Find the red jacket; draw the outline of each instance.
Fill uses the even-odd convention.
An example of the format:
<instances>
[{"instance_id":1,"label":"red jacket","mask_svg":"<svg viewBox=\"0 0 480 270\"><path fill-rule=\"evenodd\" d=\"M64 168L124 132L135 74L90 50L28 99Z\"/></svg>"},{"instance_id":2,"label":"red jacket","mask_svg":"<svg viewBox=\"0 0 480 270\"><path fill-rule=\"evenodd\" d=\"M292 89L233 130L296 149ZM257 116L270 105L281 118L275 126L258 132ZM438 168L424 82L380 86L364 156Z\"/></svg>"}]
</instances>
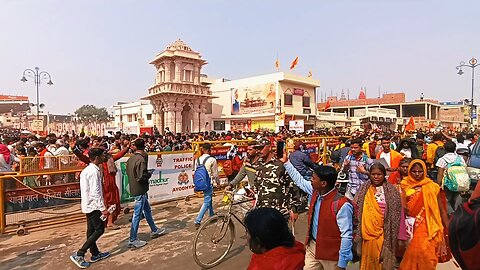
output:
<instances>
[{"instance_id":1,"label":"red jacket","mask_svg":"<svg viewBox=\"0 0 480 270\"><path fill-rule=\"evenodd\" d=\"M304 265L305 250L303 244L295 240L295 246L291 248L281 246L270 250L262 254L253 254L249 265L247 270L299 270L303 269Z\"/></svg>"},{"instance_id":2,"label":"red jacket","mask_svg":"<svg viewBox=\"0 0 480 270\"><path fill-rule=\"evenodd\" d=\"M315 259L320 260L338 261L339 257L339 252L341 244L341 234L337 223L336 214L341 207L349 200L336 190L334 190L324 197L320 207L320 209L314 209L319 212L316 240ZM305 244L307 246L310 239L312 220L313 222L313 211L319 194L316 190L312 195L308 216L308 232Z\"/></svg>"}]
</instances>

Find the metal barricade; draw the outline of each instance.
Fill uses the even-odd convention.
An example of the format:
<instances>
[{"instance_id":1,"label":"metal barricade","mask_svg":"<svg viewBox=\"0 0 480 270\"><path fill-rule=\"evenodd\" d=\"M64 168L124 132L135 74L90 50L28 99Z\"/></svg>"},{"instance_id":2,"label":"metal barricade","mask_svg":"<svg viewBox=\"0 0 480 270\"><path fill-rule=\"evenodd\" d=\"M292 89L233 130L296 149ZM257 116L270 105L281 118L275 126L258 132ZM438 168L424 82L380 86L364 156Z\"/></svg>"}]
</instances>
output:
<instances>
[{"instance_id":1,"label":"metal barricade","mask_svg":"<svg viewBox=\"0 0 480 270\"><path fill-rule=\"evenodd\" d=\"M77 171L83 169L86 165L80 161L77 156L73 155L66 155L64 156L46 156L24 157L20 158L20 163L19 174L25 175L30 174L44 173L44 174L70 171Z\"/></svg>"},{"instance_id":2,"label":"metal barricade","mask_svg":"<svg viewBox=\"0 0 480 270\"><path fill-rule=\"evenodd\" d=\"M295 142L300 141L307 145L306 149L313 161L317 163L321 161L326 165L330 160L331 150L339 141L341 137L335 136L324 136L320 137L309 137L293 138L287 139L287 151L292 152L294 149Z\"/></svg>"},{"instance_id":3,"label":"metal barricade","mask_svg":"<svg viewBox=\"0 0 480 270\"><path fill-rule=\"evenodd\" d=\"M208 143L212 146L211 150L211 154L217 161L218 168L219 172L219 177L223 179L227 177L223 171L223 164L227 159L227 154L231 146L226 145L224 144L236 145L238 153L246 152L247 147L249 140L226 140L222 141L210 141L192 142L192 150L195 151L194 155L195 163L197 158L201 156L200 148L202 144Z\"/></svg>"},{"instance_id":4,"label":"metal barricade","mask_svg":"<svg viewBox=\"0 0 480 270\"><path fill-rule=\"evenodd\" d=\"M70 156L46 157L51 159L51 163L46 166L52 166L43 170L35 163L41 160L35 157L22 158L20 162L20 172L4 173L0 175L0 233L8 233L14 231L19 227L29 226L29 228L40 227L47 225L53 225L84 218L80 210L80 190L78 174L84 168L76 157Z\"/></svg>"}]
</instances>

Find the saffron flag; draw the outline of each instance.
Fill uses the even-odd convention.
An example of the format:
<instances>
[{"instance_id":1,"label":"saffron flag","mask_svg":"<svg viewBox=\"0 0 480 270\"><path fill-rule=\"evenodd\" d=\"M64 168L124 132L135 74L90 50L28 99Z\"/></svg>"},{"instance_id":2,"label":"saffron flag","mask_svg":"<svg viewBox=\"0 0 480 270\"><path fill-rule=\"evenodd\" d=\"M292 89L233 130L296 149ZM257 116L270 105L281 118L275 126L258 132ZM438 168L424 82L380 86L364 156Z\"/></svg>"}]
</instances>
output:
<instances>
[{"instance_id":1,"label":"saffron flag","mask_svg":"<svg viewBox=\"0 0 480 270\"><path fill-rule=\"evenodd\" d=\"M413 131L417 128L415 128L414 118L411 116L408 122L405 127L405 131L408 132Z\"/></svg>"},{"instance_id":2,"label":"saffron flag","mask_svg":"<svg viewBox=\"0 0 480 270\"><path fill-rule=\"evenodd\" d=\"M299 58L298 56L297 56L292 63L290 67L290 69L296 68L294 67L298 64Z\"/></svg>"},{"instance_id":3,"label":"saffron flag","mask_svg":"<svg viewBox=\"0 0 480 270\"><path fill-rule=\"evenodd\" d=\"M312 77L312 73L313 72L309 71L308 76L309 78Z\"/></svg>"},{"instance_id":4,"label":"saffron flag","mask_svg":"<svg viewBox=\"0 0 480 270\"><path fill-rule=\"evenodd\" d=\"M326 111L331 108L330 100L327 100L327 101L323 110L324 111Z\"/></svg>"},{"instance_id":5,"label":"saffron flag","mask_svg":"<svg viewBox=\"0 0 480 270\"><path fill-rule=\"evenodd\" d=\"M275 66L277 70L278 72L279 70L279 62L278 57L275 62Z\"/></svg>"}]
</instances>

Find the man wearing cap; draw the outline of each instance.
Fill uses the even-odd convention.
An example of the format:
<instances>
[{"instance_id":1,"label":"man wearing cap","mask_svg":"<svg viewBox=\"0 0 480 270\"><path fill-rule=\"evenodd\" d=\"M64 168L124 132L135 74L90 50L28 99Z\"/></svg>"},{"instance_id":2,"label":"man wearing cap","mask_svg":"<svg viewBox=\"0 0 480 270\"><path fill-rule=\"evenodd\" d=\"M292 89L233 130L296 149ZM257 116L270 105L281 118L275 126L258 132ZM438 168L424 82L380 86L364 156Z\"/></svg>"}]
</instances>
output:
<instances>
[{"instance_id":1,"label":"man wearing cap","mask_svg":"<svg viewBox=\"0 0 480 270\"><path fill-rule=\"evenodd\" d=\"M265 138L259 139L259 156L258 165L256 173L257 180L255 184L257 192L258 198L256 203L256 207L270 207L279 210L288 221L291 212L296 213L300 203L298 195L298 191L295 187L294 183L288 175L282 162L276 159L271 149L271 142Z\"/></svg>"}]
</instances>

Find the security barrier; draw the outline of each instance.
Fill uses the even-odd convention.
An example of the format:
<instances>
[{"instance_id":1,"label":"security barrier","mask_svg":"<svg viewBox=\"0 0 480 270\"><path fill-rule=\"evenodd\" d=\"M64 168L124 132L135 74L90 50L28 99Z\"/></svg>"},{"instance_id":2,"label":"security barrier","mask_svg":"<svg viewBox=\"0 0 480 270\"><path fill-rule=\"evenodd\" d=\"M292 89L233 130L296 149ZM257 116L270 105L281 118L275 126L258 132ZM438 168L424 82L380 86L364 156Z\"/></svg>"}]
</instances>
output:
<instances>
[{"instance_id":1,"label":"security barrier","mask_svg":"<svg viewBox=\"0 0 480 270\"><path fill-rule=\"evenodd\" d=\"M287 139L287 143L286 147L288 152L292 152L294 149L295 142L300 141L305 143L306 147L305 151L310 154L310 158L316 163L321 161L325 164L330 162L331 151L335 145L339 143L340 137L336 136L325 136L323 137L309 137L293 138Z\"/></svg>"},{"instance_id":2,"label":"security barrier","mask_svg":"<svg viewBox=\"0 0 480 270\"><path fill-rule=\"evenodd\" d=\"M28 224L36 224L32 227L40 226L40 223L44 224L53 222L60 223L70 220L74 218L78 219L81 214L80 209L80 189L78 180L75 178L75 171L65 171L49 172L49 174L41 173L15 174L5 174L0 176L0 233L6 233ZM80 168L76 172L81 172Z\"/></svg>"},{"instance_id":3,"label":"security barrier","mask_svg":"<svg viewBox=\"0 0 480 270\"><path fill-rule=\"evenodd\" d=\"M173 152L162 152L148 153L148 162L147 167L154 170L149 182L149 201L153 204L170 200L187 197L194 194L193 175L194 155L194 151L177 151ZM125 156L116 161L117 172L116 177L116 183L119 190L120 199L123 204L127 204L133 200L129 191L129 180L126 171L126 164L129 156Z\"/></svg>"},{"instance_id":4,"label":"security barrier","mask_svg":"<svg viewBox=\"0 0 480 270\"><path fill-rule=\"evenodd\" d=\"M192 142L192 150L195 152L194 156L196 160L201 154L200 149L201 145L206 143L210 143L212 147L211 150L211 154L217 161L218 168L219 172L219 178L227 178L223 170L223 164L227 159L227 155L231 148L231 145L237 145L237 153L242 154L247 152L247 148L249 140L227 140L225 141L212 141Z\"/></svg>"},{"instance_id":5,"label":"security barrier","mask_svg":"<svg viewBox=\"0 0 480 270\"><path fill-rule=\"evenodd\" d=\"M46 174L51 173L55 174L60 171L64 172L73 171L77 171L82 169L86 166L74 155L67 155L63 156L47 156L23 157L20 159L20 163L19 174L24 175L42 173Z\"/></svg>"},{"instance_id":6,"label":"security barrier","mask_svg":"<svg viewBox=\"0 0 480 270\"><path fill-rule=\"evenodd\" d=\"M21 228L17 231L50 225L56 225L83 219L85 216L81 213L80 202L79 174L84 167L75 156L49 157L52 166L47 169L40 169L38 162L43 159L35 158L21 158L19 171L0 175L0 233L9 233ZM148 164L148 169L154 169L150 182L149 199L152 204L183 198L194 194L193 175L194 151L177 151L170 152L149 153ZM119 190L120 199L124 206L133 200L129 193L126 165L129 156L125 156L116 161L117 172L115 181ZM46 157L43 161L47 161Z\"/></svg>"}]
</instances>

